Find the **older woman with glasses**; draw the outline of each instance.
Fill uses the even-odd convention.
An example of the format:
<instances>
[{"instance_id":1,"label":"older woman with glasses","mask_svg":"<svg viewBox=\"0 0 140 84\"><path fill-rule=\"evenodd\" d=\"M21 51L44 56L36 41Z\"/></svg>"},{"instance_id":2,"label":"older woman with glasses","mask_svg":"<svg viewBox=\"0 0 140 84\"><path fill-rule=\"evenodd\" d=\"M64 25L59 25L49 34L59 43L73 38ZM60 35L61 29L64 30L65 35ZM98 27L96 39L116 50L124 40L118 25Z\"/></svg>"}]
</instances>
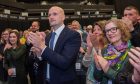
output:
<instances>
[{"instance_id":1,"label":"older woman with glasses","mask_svg":"<svg viewBox=\"0 0 140 84\"><path fill-rule=\"evenodd\" d=\"M4 63L5 56L4 55L4 51L7 49L11 48L11 45L9 43L9 39L8 41L9 37L9 32L12 30L9 28L7 28L3 31L2 32L1 38L0 41L1 39L0 44L0 84L7 84L7 77L8 79L7 71L4 67L3 63Z\"/></svg>"},{"instance_id":2,"label":"older woman with glasses","mask_svg":"<svg viewBox=\"0 0 140 84\"><path fill-rule=\"evenodd\" d=\"M124 70L125 70L128 65L130 65L129 63L128 56L128 52L131 47L131 44L129 40L130 38L130 34L126 24L122 22L122 20L117 19L114 19L107 21L104 29L104 34L108 42L108 43L102 50L100 55L96 53L94 55L94 60L96 65L95 69L94 74L95 79L101 83L102 84L128 84L127 82L119 81L115 81L119 79L118 77L119 73L120 73ZM129 66L128 69L128 73L132 71L132 70ZM125 76L124 74L123 76Z\"/></svg>"}]
</instances>

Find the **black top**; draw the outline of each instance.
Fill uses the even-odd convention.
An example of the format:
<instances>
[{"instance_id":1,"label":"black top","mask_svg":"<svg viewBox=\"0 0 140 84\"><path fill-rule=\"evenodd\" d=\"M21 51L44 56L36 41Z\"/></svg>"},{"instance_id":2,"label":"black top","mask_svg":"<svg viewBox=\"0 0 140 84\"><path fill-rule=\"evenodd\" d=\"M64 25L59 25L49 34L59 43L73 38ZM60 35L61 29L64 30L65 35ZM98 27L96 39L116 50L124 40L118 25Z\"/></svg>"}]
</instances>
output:
<instances>
[{"instance_id":1,"label":"black top","mask_svg":"<svg viewBox=\"0 0 140 84\"><path fill-rule=\"evenodd\" d=\"M7 81L7 72L4 68L3 64L3 60L4 59L0 60L0 81ZM3 52L5 44L0 43L0 53L3 57L4 55L4 53Z\"/></svg>"},{"instance_id":2,"label":"black top","mask_svg":"<svg viewBox=\"0 0 140 84\"><path fill-rule=\"evenodd\" d=\"M138 23L134 25L134 31L131 32L132 38L131 37L131 42L134 47L140 47L140 23Z\"/></svg>"}]
</instances>

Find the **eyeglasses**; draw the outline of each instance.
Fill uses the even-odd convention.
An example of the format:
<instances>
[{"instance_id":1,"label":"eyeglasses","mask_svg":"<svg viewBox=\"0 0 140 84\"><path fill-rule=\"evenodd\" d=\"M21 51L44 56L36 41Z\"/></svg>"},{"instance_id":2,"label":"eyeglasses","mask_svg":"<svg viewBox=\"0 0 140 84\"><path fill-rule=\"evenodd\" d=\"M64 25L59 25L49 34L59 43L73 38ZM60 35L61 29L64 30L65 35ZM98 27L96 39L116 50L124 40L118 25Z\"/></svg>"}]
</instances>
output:
<instances>
[{"instance_id":1,"label":"eyeglasses","mask_svg":"<svg viewBox=\"0 0 140 84\"><path fill-rule=\"evenodd\" d=\"M8 33L4 33L1 35L10 35Z\"/></svg>"},{"instance_id":2,"label":"eyeglasses","mask_svg":"<svg viewBox=\"0 0 140 84\"><path fill-rule=\"evenodd\" d=\"M118 28L116 27L111 27L113 28L107 29L104 31L106 34L109 34L109 31L111 31L111 33L116 33Z\"/></svg>"}]
</instances>

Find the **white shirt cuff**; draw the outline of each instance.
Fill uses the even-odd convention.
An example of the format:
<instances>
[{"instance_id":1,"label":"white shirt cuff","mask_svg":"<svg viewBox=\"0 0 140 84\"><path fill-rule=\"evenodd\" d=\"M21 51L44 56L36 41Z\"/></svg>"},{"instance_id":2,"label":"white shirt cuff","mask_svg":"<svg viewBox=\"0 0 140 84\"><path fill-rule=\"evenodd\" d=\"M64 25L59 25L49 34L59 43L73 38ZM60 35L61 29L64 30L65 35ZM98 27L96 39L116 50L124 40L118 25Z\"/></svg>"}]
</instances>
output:
<instances>
[{"instance_id":1,"label":"white shirt cuff","mask_svg":"<svg viewBox=\"0 0 140 84\"><path fill-rule=\"evenodd\" d=\"M47 46L45 46L42 51L41 54L42 56L42 54Z\"/></svg>"}]
</instances>

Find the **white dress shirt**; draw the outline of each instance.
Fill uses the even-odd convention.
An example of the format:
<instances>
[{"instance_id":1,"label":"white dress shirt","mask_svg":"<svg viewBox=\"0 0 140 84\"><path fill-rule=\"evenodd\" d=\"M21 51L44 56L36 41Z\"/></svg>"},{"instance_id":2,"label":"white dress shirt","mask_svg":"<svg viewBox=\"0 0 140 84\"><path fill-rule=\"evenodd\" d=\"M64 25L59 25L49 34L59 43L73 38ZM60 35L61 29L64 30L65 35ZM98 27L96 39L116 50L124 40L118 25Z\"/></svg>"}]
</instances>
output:
<instances>
[{"instance_id":1,"label":"white dress shirt","mask_svg":"<svg viewBox=\"0 0 140 84\"><path fill-rule=\"evenodd\" d=\"M54 40L53 49L54 51L55 46L59 36L60 36L61 33L65 26L63 23L63 25L59 27L56 31L52 31L56 33L55 36ZM45 78L50 79L50 72L49 74L50 70L50 65L51 64L47 63L47 77ZM43 53L45 49L43 49L43 52L41 53ZM50 46L50 45L49 44L49 46Z\"/></svg>"}]
</instances>

